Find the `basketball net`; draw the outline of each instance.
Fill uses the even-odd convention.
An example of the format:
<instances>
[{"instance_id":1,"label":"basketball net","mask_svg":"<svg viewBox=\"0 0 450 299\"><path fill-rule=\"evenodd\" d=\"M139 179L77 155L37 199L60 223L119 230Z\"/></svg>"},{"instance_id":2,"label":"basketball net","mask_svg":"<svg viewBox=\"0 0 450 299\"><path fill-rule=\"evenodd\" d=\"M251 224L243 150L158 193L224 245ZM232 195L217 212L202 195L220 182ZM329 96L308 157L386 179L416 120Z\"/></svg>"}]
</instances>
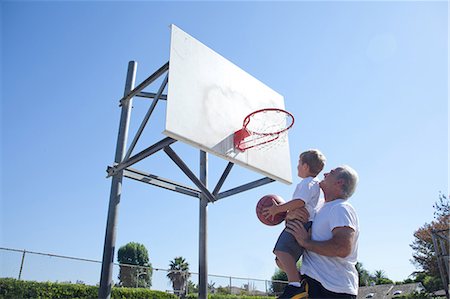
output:
<instances>
[{"instance_id":1,"label":"basketball net","mask_svg":"<svg viewBox=\"0 0 450 299\"><path fill-rule=\"evenodd\" d=\"M286 142L288 130L294 125L294 118L292 114L284 110L275 108L266 108L255 111L249 114L244 120L242 129L235 132L234 137L235 146L238 150L243 151L252 148L260 150L267 150Z\"/></svg>"}]
</instances>

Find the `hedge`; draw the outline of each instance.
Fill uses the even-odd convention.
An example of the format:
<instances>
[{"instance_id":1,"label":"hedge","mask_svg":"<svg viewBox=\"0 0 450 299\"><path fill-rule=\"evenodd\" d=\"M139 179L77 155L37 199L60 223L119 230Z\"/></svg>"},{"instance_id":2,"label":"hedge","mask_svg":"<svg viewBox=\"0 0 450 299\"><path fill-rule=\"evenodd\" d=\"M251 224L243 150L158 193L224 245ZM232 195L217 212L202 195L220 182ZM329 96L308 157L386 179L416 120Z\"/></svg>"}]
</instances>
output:
<instances>
[{"instance_id":1,"label":"hedge","mask_svg":"<svg viewBox=\"0 0 450 299\"><path fill-rule=\"evenodd\" d=\"M65 298L69 299L89 299L98 298L98 287L79 284L45 282L25 281L9 278L0 278L0 299L36 298L37 299L61 299ZM111 298L116 299L177 299L175 295L159 291L140 288L119 288L113 287L112 291Z\"/></svg>"},{"instance_id":2,"label":"hedge","mask_svg":"<svg viewBox=\"0 0 450 299\"><path fill-rule=\"evenodd\" d=\"M242 295L214 294L208 294L208 299L273 299L277 297L263 296L256 296L246 295ZM186 299L197 299L199 295L195 294L190 294L186 296Z\"/></svg>"}]
</instances>

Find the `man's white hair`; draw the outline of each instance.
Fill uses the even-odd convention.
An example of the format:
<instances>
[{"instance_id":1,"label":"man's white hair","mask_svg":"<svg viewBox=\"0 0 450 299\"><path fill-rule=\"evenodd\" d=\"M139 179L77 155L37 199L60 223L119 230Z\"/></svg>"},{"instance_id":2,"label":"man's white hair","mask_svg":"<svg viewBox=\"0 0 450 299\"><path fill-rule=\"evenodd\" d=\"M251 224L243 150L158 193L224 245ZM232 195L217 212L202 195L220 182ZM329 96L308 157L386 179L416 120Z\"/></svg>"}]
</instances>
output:
<instances>
[{"instance_id":1,"label":"man's white hair","mask_svg":"<svg viewBox=\"0 0 450 299\"><path fill-rule=\"evenodd\" d=\"M337 179L342 179L344 180L344 184L342 186L342 197L345 199L351 197L355 190L359 179L357 172L352 168L350 166L344 165L339 167L339 171L340 170L338 174Z\"/></svg>"}]
</instances>

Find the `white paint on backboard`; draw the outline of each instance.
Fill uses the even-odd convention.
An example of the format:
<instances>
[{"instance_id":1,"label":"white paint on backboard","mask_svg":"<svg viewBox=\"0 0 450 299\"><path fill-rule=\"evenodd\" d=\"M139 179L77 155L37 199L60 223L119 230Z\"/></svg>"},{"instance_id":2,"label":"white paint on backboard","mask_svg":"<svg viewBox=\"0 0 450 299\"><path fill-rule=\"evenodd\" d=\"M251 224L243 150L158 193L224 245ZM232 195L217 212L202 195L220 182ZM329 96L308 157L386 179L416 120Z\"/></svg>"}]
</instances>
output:
<instances>
[{"instance_id":1,"label":"white paint on backboard","mask_svg":"<svg viewBox=\"0 0 450 299\"><path fill-rule=\"evenodd\" d=\"M234 149L233 138L233 133L242 127L245 116L258 109L274 107L284 109L284 97L279 94L223 57L201 43L174 25L171 25L171 41L169 67L169 76L167 98L166 127L163 133L168 136L186 143L239 165L246 167L263 175L288 184L292 183L290 154L288 140L284 143L272 148L264 150L252 149L242 152Z\"/></svg>"}]
</instances>

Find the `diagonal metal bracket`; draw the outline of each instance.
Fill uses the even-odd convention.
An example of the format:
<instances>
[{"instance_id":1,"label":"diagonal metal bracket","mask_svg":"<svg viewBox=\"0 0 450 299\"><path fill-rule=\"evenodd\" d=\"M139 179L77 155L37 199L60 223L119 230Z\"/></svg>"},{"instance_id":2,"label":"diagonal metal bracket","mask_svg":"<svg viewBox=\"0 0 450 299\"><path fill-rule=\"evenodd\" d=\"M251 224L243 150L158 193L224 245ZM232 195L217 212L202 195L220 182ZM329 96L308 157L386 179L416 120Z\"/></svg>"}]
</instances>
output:
<instances>
[{"instance_id":1,"label":"diagonal metal bracket","mask_svg":"<svg viewBox=\"0 0 450 299\"><path fill-rule=\"evenodd\" d=\"M162 93L166 86L168 82L168 75L167 73L154 99L141 124L132 142L131 143L129 148L123 160L127 160L131 155L131 154L135 147L141 135L151 116L158 102L159 97Z\"/></svg>"},{"instance_id":2,"label":"diagonal metal bracket","mask_svg":"<svg viewBox=\"0 0 450 299\"><path fill-rule=\"evenodd\" d=\"M220 193L217 195L217 199L221 199L227 197L258 187L275 181L276 180L266 177L261 179L260 179L240 186Z\"/></svg>"},{"instance_id":3,"label":"diagonal metal bracket","mask_svg":"<svg viewBox=\"0 0 450 299\"><path fill-rule=\"evenodd\" d=\"M156 93L147 92L143 92L143 91L136 94L137 97L150 98L157 98L160 100L167 100L167 95L163 94L162 94L158 97Z\"/></svg>"},{"instance_id":4,"label":"diagonal metal bracket","mask_svg":"<svg viewBox=\"0 0 450 299\"><path fill-rule=\"evenodd\" d=\"M141 171L136 169L128 168L124 170L124 176L128 178L132 179L146 183L172 191L173 191L194 197L198 198L201 193L200 190L189 187L177 182Z\"/></svg>"},{"instance_id":5,"label":"diagonal metal bracket","mask_svg":"<svg viewBox=\"0 0 450 299\"><path fill-rule=\"evenodd\" d=\"M220 189L223 185L232 168L234 165L234 163L230 162L229 162L223 173L221 177L217 183L216 186L213 191L213 195L215 196L219 193Z\"/></svg>"},{"instance_id":6,"label":"diagonal metal bracket","mask_svg":"<svg viewBox=\"0 0 450 299\"><path fill-rule=\"evenodd\" d=\"M153 82L169 69L169 62L165 64L159 69L151 75L145 80L132 90L120 100L120 104L122 105L125 101L127 101L132 98L138 94L146 87Z\"/></svg>"},{"instance_id":7,"label":"diagonal metal bracket","mask_svg":"<svg viewBox=\"0 0 450 299\"><path fill-rule=\"evenodd\" d=\"M167 146L175 142L176 142L176 140L169 137L167 137L151 146L137 154L127 160L107 169L108 174L107 177L109 177L115 175L122 170L134 164L155 153Z\"/></svg>"},{"instance_id":8,"label":"diagonal metal bracket","mask_svg":"<svg viewBox=\"0 0 450 299\"><path fill-rule=\"evenodd\" d=\"M172 160L189 178L202 192L204 196L205 195L209 202L213 202L216 200L215 197L206 187L195 175L182 160L170 147L171 146L167 146L163 148L165 152Z\"/></svg>"}]
</instances>

